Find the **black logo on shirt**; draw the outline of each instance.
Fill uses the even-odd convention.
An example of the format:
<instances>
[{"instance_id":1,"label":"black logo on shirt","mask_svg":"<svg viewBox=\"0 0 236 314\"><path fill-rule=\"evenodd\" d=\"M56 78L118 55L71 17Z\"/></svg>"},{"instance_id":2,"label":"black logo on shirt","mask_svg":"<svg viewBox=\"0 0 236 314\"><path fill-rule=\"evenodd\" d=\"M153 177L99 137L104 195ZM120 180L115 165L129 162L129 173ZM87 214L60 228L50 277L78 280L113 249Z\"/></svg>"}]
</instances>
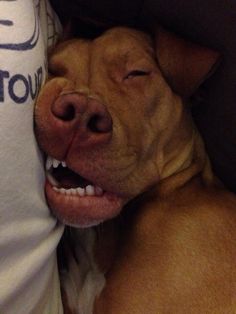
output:
<instances>
[{"instance_id":1,"label":"black logo on shirt","mask_svg":"<svg viewBox=\"0 0 236 314\"><path fill-rule=\"evenodd\" d=\"M29 75L23 75L19 73L13 74L13 75L7 71L0 69L0 103L4 103L7 94L14 103L21 104L25 103L29 97L33 100L37 97L43 81L43 68L39 67L33 75L27 74ZM20 91L16 88L20 85L21 87Z\"/></svg>"},{"instance_id":2,"label":"black logo on shirt","mask_svg":"<svg viewBox=\"0 0 236 314\"><path fill-rule=\"evenodd\" d=\"M36 11L34 9L34 26L31 33L28 37L29 38L23 38L19 42L5 42L1 42L1 38L0 41L0 49L12 50L19 51L24 51L33 49L36 45L38 41L40 32L39 19L38 19ZM4 10L0 10L0 34L3 29L5 33L6 32L14 32L15 27L17 28L21 24L21 17L19 16L17 21L15 21L10 18L3 18L2 15L4 14ZM18 0L0 0L0 5L4 2L18 2ZM17 8L14 7L14 4L12 4L12 8L13 12L17 12ZM21 35L24 37L24 34L18 34ZM24 16L22 19L24 20L25 18Z\"/></svg>"}]
</instances>

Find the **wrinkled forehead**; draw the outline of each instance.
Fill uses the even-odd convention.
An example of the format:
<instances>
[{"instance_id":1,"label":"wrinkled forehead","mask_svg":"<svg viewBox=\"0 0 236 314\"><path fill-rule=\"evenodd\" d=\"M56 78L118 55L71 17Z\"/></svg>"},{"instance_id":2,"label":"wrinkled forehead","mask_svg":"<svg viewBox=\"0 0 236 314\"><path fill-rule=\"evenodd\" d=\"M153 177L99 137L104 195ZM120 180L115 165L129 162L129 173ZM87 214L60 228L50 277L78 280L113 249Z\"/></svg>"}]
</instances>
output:
<instances>
[{"instance_id":1,"label":"wrinkled forehead","mask_svg":"<svg viewBox=\"0 0 236 314\"><path fill-rule=\"evenodd\" d=\"M101 54L103 54L107 61L111 61L115 59L132 57L132 58L136 55L148 55L153 56L154 52L153 51L151 39L148 35L142 32L136 30L123 27L115 28L108 31L102 36L96 39L93 43L95 49L99 50Z\"/></svg>"},{"instance_id":2,"label":"wrinkled forehead","mask_svg":"<svg viewBox=\"0 0 236 314\"><path fill-rule=\"evenodd\" d=\"M120 63L118 62L126 63L130 60L134 61L140 59L154 59L154 52L151 39L148 35L142 32L124 27L120 27L118 28L114 28L106 32L101 36L93 40L75 39L70 40L59 45L55 50L52 56L62 57L65 63L69 62L72 63L82 63L78 60L83 60L83 62L94 62L98 61L109 65L111 63Z\"/></svg>"}]
</instances>

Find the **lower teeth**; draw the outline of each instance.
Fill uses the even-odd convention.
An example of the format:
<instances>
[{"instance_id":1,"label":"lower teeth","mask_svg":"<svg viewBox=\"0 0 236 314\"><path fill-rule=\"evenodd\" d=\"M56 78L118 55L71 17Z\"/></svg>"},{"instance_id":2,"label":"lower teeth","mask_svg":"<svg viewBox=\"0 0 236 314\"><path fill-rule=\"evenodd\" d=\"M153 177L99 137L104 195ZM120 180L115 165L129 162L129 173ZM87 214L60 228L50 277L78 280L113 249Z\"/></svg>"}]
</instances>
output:
<instances>
[{"instance_id":1,"label":"lower teeth","mask_svg":"<svg viewBox=\"0 0 236 314\"><path fill-rule=\"evenodd\" d=\"M103 194L103 190L99 187L95 187L91 185L86 186L86 188L79 188L81 187L68 189L63 188L59 188L55 186L53 188L56 192L67 195L77 195L81 197L86 196L100 196Z\"/></svg>"},{"instance_id":2,"label":"lower teeth","mask_svg":"<svg viewBox=\"0 0 236 314\"><path fill-rule=\"evenodd\" d=\"M85 187L67 188L60 187L59 188L60 184L54 177L50 172L47 172L47 178L53 187L53 189L57 192L61 194L70 195L81 196L79 197L88 196L100 196L103 194L103 190L99 187L98 186L88 185L84 188Z\"/></svg>"}]
</instances>

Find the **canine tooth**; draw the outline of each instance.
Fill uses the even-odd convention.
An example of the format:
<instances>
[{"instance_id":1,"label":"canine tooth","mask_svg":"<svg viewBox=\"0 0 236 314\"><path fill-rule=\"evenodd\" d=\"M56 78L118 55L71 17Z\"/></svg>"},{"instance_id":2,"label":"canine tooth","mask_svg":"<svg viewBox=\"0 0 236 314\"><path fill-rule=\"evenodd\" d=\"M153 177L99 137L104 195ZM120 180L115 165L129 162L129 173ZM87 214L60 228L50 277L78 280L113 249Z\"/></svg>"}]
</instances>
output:
<instances>
[{"instance_id":1,"label":"canine tooth","mask_svg":"<svg viewBox=\"0 0 236 314\"><path fill-rule=\"evenodd\" d=\"M95 190L94 186L90 185L88 185L87 187L86 185L85 192L86 190L86 195L89 196L94 196L95 194Z\"/></svg>"},{"instance_id":2,"label":"canine tooth","mask_svg":"<svg viewBox=\"0 0 236 314\"><path fill-rule=\"evenodd\" d=\"M102 188L101 188L97 186L95 188L95 195L100 196L104 193L103 192Z\"/></svg>"},{"instance_id":3,"label":"canine tooth","mask_svg":"<svg viewBox=\"0 0 236 314\"><path fill-rule=\"evenodd\" d=\"M79 195L80 196L84 196L85 194L85 189L81 188L77 188L76 190Z\"/></svg>"},{"instance_id":4,"label":"canine tooth","mask_svg":"<svg viewBox=\"0 0 236 314\"><path fill-rule=\"evenodd\" d=\"M49 173L46 174L48 180L51 184L53 186L58 186L58 183L54 177Z\"/></svg>"},{"instance_id":5,"label":"canine tooth","mask_svg":"<svg viewBox=\"0 0 236 314\"><path fill-rule=\"evenodd\" d=\"M62 167L67 167L66 162L64 161L61 162Z\"/></svg>"},{"instance_id":6,"label":"canine tooth","mask_svg":"<svg viewBox=\"0 0 236 314\"><path fill-rule=\"evenodd\" d=\"M52 165L52 158L49 156L48 155L46 162L46 170L50 170L50 169Z\"/></svg>"},{"instance_id":7,"label":"canine tooth","mask_svg":"<svg viewBox=\"0 0 236 314\"><path fill-rule=\"evenodd\" d=\"M59 187L58 189L55 185L53 188L53 190L56 190L54 191L59 192Z\"/></svg>"},{"instance_id":8,"label":"canine tooth","mask_svg":"<svg viewBox=\"0 0 236 314\"><path fill-rule=\"evenodd\" d=\"M53 158L52 163L54 168L57 168L59 165L60 163L61 162Z\"/></svg>"}]
</instances>

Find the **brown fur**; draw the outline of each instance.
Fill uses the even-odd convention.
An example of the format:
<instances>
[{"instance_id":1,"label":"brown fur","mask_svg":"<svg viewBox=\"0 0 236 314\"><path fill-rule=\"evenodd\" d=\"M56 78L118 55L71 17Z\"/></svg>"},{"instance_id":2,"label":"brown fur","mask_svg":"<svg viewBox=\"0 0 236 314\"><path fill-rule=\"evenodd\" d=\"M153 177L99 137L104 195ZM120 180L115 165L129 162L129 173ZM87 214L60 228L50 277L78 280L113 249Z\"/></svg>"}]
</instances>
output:
<instances>
[{"instance_id":1,"label":"brown fur","mask_svg":"<svg viewBox=\"0 0 236 314\"><path fill-rule=\"evenodd\" d=\"M106 283L101 295L97 297L94 308L94 314L184 314L217 314L236 313L236 197L224 189L212 173L201 139L181 98L188 98L207 75L217 60L218 55L210 50L190 44L162 30L158 31L154 45L149 36L134 30L116 27L94 41L71 40L58 46L52 55L50 61L50 69L55 78L48 83L40 96L36 109L37 134L41 147L49 154L60 160L66 159L69 166L75 171L81 172L81 162L99 178L96 182L106 189L122 196L122 205L124 209L119 217L108 221L100 227L95 227L98 235L95 242L95 255L98 266L105 273ZM90 99L95 99L104 104L108 110L113 120L113 129L112 138L100 145L82 146L76 124L64 125L54 122L50 112L50 107L58 95L72 91L85 95ZM87 223L93 216L80 217L75 210L71 212L63 208L59 214L59 218L68 223ZM148 71L148 75L124 79L130 71L137 69ZM115 212L109 213L102 211L99 216L103 220L112 218L120 212L121 208ZM171 85L175 92L168 86L167 82Z\"/></svg>"}]
</instances>

